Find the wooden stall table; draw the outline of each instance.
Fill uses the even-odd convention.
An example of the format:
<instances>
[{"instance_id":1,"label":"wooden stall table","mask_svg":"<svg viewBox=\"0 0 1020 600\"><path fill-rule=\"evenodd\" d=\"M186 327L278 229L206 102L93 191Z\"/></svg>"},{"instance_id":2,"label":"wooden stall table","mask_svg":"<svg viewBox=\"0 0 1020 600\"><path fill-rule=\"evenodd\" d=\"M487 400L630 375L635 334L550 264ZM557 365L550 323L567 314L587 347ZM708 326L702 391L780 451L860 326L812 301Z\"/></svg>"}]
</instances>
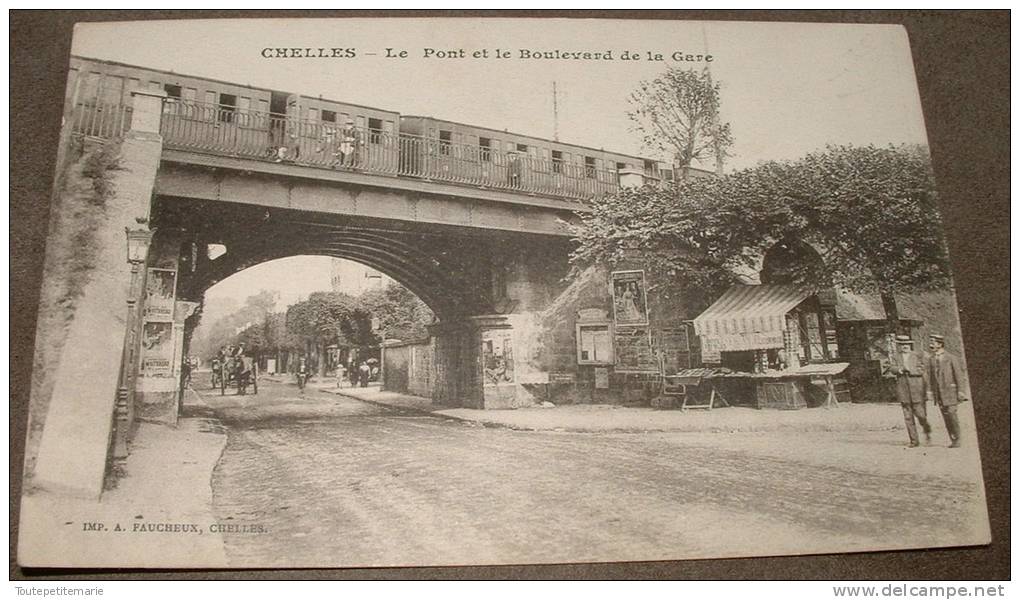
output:
<instances>
[{"instance_id":1,"label":"wooden stall table","mask_svg":"<svg viewBox=\"0 0 1020 600\"><path fill-rule=\"evenodd\" d=\"M664 373L661 375L662 383L660 397L669 398L683 398L679 409L683 410L692 409L706 409L710 410L716 406L729 406L722 394L718 391L711 378L717 369L712 368L693 368L691 369L681 369L669 375ZM706 382L709 386L709 397L707 402L698 403L687 391L687 387L699 387Z\"/></svg>"},{"instance_id":2,"label":"wooden stall table","mask_svg":"<svg viewBox=\"0 0 1020 600\"><path fill-rule=\"evenodd\" d=\"M825 408L839 405L837 386L837 380L850 363L825 363L805 365L795 369L763 373L733 372L712 374L707 378L721 381L732 380L750 381L754 389L755 403L756 408L798 409L807 407L808 392L806 386L819 381L826 391Z\"/></svg>"}]
</instances>

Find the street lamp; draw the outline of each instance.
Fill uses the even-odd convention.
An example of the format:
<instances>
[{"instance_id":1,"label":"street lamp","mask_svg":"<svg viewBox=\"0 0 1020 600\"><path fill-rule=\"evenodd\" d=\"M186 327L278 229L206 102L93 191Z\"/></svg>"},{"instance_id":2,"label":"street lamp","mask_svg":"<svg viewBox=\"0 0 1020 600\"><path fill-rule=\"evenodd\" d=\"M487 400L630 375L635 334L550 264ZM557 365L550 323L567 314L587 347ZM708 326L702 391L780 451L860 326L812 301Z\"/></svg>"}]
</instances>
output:
<instances>
[{"instance_id":1,"label":"street lamp","mask_svg":"<svg viewBox=\"0 0 1020 600\"><path fill-rule=\"evenodd\" d=\"M113 458L125 458L128 453L127 443L134 412L134 397L137 362L139 315L138 305L141 294L139 272L146 261L154 230L146 228L135 229L125 228L127 248L127 260L131 267L130 283L127 298L127 311L120 377L114 413L114 431Z\"/></svg>"},{"instance_id":2,"label":"street lamp","mask_svg":"<svg viewBox=\"0 0 1020 600\"><path fill-rule=\"evenodd\" d=\"M146 261L148 250L154 231L149 229L137 229L125 228L127 243L127 261L135 267Z\"/></svg>"}]
</instances>

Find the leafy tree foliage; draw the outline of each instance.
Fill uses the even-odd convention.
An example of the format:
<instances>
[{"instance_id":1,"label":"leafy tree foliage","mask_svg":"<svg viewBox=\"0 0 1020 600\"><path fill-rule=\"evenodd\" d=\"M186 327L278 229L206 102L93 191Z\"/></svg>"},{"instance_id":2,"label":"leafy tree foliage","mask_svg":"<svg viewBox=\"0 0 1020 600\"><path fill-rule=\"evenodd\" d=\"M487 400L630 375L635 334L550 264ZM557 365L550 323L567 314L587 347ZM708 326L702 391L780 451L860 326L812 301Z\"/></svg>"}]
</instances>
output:
<instances>
[{"instance_id":1,"label":"leafy tree foliage","mask_svg":"<svg viewBox=\"0 0 1020 600\"><path fill-rule=\"evenodd\" d=\"M714 157L719 168L732 142L730 125L719 121L720 96L718 83L714 83L708 70L698 71L670 67L660 76L650 81L642 81L629 98L633 110L628 113L646 146L672 155L677 174L683 179L692 162Z\"/></svg>"},{"instance_id":2,"label":"leafy tree foliage","mask_svg":"<svg viewBox=\"0 0 1020 600\"><path fill-rule=\"evenodd\" d=\"M250 325L235 336L230 343L237 344L243 343L246 349L254 356L258 357L276 354L282 351L296 351L302 348L302 340L288 331L286 327L286 315L282 313L269 313L261 322Z\"/></svg>"},{"instance_id":3,"label":"leafy tree foliage","mask_svg":"<svg viewBox=\"0 0 1020 600\"><path fill-rule=\"evenodd\" d=\"M306 300L290 306L286 314L286 327L289 332L308 340L324 344L357 345L373 345L379 341L372 331L371 315L359 299L346 294L331 292L314 292Z\"/></svg>"},{"instance_id":4,"label":"leafy tree foliage","mask_svg":"<svg viewBox=\"0 0 1020 600\"><path fill-rule=\"evenodd\" d=\"M237 343L238 330L242 328L246 329L259 325L274 311L279 296L276 292L261 290L256 294L248 297L242 307L219 318L208 325L201 323L192 342L192 353L197 354L205 360L212 358L222 346ZM251 345L245 344L251 349Z\"/></svg>"},{"instance_id":5,"label":"leafy tree foliage","mask_svg":"<svg viewBox=\"0 0 1020 600\"><path fill-rule=\"evenodd\" d=\"M616 265L637 258L666 282L663 290L711 298L755 266L767 248L784 239L808 242L821 253L821 265L807 264L786 274L794 282L817 289L835 286L855 292L882 294L890 321L896 320L894 294L947 288L951 281L929 158L925 150L915 146L866 147L832 146L793 162L771 162L718 178L693 178L665 185L622 190L618 195L597 200L574 232L579 245L572 258L576 268L592 264Z\"/></svg>"},{"instance_id":6,"label":"leafy tree foliage","mask_svg":"<svg viewBox=\"0 0 1020 600\"><path fill-rule=\"evenodd\" d=\"M426 327L434 321L434 314L427 304L402 285L392 283L384 289L365 293L359 298L364 308L378 319L380 335L388 339L413 340L427 337L428 333Z\"/></svg>"}]
</instances>

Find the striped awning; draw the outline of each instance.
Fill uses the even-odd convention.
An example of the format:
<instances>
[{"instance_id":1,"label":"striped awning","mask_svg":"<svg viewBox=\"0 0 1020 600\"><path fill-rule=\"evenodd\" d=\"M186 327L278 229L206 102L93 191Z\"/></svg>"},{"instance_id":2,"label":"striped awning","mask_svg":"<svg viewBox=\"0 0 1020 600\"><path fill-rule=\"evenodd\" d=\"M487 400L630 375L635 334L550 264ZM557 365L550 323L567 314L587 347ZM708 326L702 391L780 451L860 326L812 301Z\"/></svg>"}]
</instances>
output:
<instances>
[{"instance_id":1,"label":"striped awning","mask_svg":"<svg viewBox=\"0 0 1020 600\"><path fill-rule=\"evenodd\" d=\"M779 285L737 285L730 288L714 303L693 321L695 333L701 337L703 353L712 354L723 351L737 351L776 348L782 348L786 314L811 294L793 286Z\"/></svg>"}]
</instances>

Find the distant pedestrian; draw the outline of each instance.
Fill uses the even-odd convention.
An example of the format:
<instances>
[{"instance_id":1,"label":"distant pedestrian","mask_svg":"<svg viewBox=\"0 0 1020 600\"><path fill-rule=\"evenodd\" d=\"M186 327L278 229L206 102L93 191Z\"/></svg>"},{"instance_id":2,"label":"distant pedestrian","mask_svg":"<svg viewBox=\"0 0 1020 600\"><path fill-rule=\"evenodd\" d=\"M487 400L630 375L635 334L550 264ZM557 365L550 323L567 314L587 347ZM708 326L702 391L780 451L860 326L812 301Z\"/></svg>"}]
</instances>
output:
<instances>
[{"instance_id":1,"label":"distant pedestrian","mask_svg":"<svg viewBox=\"0 0 1020 600\"><path fill-rule=\"evenodd\" d=\"M371 370L367 362L362 362L358 370L359 373L360 387L364 388L368 386Z\"/></svg>"},{"instance_id":2,"label":"distant pedestrian","mask_svg":"<svg viewBox=\"0 0 1020 600\"><path fill-rule=\"evenodd\" d=\"M512 151L507 154L507 180L510 187L520 187L522 175L522 162L520 161L517 153Z\"/></svg>"},{"instance_id":3,"label":"distant pedestrian","mask_svg":"<svg viewBox=\"0 0 1020 600\"><path fill-rule=\"evenodd\" d=\"M920 445L915 421L921 425L924 435L926 444L930 443L931 427L927 418L924 391L924 362L921 356L914 351L912 338L905 335L897 335L896 340L897 351L890 362L890 370L895 379L895 391L897 399L900 402L909 439L909 447L916 447Z\"/></svg>"},{"instance_id":4,"label":"distant pedestrian","mask_svg":"<svg viewBox=\"0 0 1020 600\"><path fill-rule=\"evenodd\" d=\"M962 384L961 369L957 358L945 350L945 343L944 336L932 333L931 338L932 355L927 362L928 376L924 378L926 397L932 400L941 412L951 441L950 448L958 448L961 444L961 431L957 411L957 405L964 400L961 391Z\"/></svg>"},{"instance_id":5,"label":"distant pedestrian","mask_svg":"<svg viewBox=\"0 0 1020 600\"><path fill-rule=\"evenodd\" d=\"M343 380L346 376L346 368L342 363L338 363L336 369L336 387L341 389Z\"/></svg>"},{"instance_id":6,"label":"distant pedestrian","mask_svg":"<svg viewBox=\"0 0 1020 600\"><path fill-rule=\"evenodd\" d=\"M300 358L296 373L299 389L302 393L308 378L309 371L306 359L302 357Z\"/></svg>"}]
</instances>

